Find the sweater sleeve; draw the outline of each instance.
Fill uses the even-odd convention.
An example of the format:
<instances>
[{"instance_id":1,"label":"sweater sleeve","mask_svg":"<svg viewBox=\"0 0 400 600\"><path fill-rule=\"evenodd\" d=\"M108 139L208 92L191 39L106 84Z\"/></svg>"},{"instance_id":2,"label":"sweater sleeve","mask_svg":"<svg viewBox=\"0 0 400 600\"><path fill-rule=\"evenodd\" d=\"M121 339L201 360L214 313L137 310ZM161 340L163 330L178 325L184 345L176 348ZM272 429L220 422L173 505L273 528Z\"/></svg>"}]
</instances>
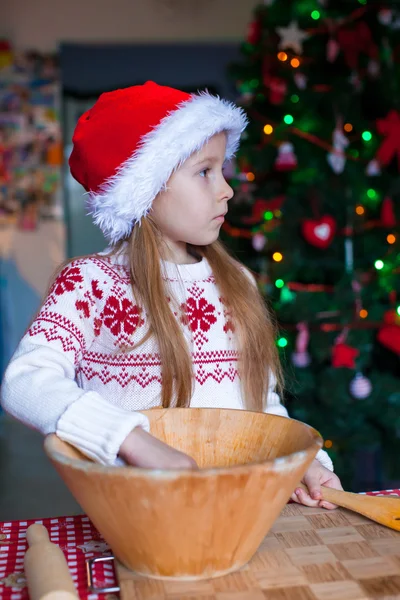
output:
<instances>
[{"instance_id":1,"label":"sweater sleeve","mask_svg":"<svg viewBox=\"0 0 400 600\"><path fill-rule=\"evenodd\" d=\"M96 303L96 285L86 273L84 258L68 264L58 276L36 318L20 343L6 370L2 385L2 406L10 414L25 424L46 434L55 432L61 439L73 445L90 458L103 464L118 464L117 454L122 443L130 431L138 425L149 431L148 419L141 413L124 410L109 403L98 392L82 390L75 381L76 369L82 356L89 347L95 335Z\"/></svg>"}]
</instances>

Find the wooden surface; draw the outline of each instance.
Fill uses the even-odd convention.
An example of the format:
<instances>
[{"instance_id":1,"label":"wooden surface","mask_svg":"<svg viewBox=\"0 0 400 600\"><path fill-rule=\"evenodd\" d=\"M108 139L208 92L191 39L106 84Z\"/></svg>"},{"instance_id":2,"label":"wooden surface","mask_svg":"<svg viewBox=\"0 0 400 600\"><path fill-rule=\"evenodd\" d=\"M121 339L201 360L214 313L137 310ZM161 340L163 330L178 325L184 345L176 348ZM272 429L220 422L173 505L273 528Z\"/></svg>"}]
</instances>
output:
<instances>
[{"instance_id":1,"label":"wooden surface","mask_svg":"<svg viewBox=\"0 0 400 600\"><path fill-rule=\"evenodd\" d=\"M289 504L285 508L250 563L239 571L225 577L199 582L163 581L138 577L117 563L117 574L121 590L121 600L314 600L363 600L367 599L400 600L400 533L380 525L344 509L329 511Z\"/></svg>"}]
</instances>

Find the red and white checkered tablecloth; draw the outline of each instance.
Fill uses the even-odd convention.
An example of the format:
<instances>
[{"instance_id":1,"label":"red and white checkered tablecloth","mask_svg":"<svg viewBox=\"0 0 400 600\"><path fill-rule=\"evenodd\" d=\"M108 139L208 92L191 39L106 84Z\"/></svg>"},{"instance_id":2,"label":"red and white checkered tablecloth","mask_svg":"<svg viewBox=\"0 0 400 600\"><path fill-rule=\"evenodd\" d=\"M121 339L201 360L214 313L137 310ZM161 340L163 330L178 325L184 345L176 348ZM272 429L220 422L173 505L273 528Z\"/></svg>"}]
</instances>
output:
<instances>
[{"instance_id":1,"label":"red and white checkered tablecloth","mask_svg":"<svg viewBox=\"0 0 400 600\"><path fill-rule=\"evenodd\" d=\"M51 541L59 545L66 557L71 574L81 599L86 600L117 600L120 596L116 593L102 595L95 593L90 593L87 586L86 559L111 555L110 548L86 515L37 520L0 522L0 600L29 600L23 569L24 555L27 549L26 530L32 523L41 523L47 528ZM112 561L96 563L93 573L94 577L93 583L98 588L116 586L115 574ZM367 493L371 495L400 495L400 489Z\"/></svg>"}]
</instances>

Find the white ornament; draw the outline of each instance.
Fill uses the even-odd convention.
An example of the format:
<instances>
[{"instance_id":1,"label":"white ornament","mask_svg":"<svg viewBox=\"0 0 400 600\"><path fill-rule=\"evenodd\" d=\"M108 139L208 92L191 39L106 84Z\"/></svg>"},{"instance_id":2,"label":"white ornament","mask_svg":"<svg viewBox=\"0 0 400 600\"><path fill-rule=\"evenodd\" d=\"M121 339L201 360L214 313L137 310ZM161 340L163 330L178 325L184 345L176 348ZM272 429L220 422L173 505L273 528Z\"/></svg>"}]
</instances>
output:
<instances>
[{"instance_id":1,"label":"white ornament","mask_svg":"<svg viewBox=\"0 0 400 600\"><path fill-rule=\"evenodd\" d=\"M391 10L383 8L378 13L378 18L379 22L383 25L388 25L391 23L393 14Z\"/></svg>"},{"instance_id":2,"label":"white ornament","mask_svg":"<svg viewBox=\"0 0 400 600\"><path fill-rule=\"evenodd\" d=\"M252 244L254 249L259 252L262 251L266 244L266 239L264 235L260 233L258 233L253 236L252 240Z\"/></svg>"},{"instance_id":3,"label":"white ornament","mask_svg":"<svg viewBox=\"0 0 400 600\"><path fill-rule=\"evenodd\" d=\"M369 379L360 373L357 373L354 378L350 383L350 391L353 397L357 399L364 399L368 397L371 393L372 389L372 385Z\"/></svg>"},{"instance_id":4,"label":"white ornament","mask_svg":"<svg viewBox=\"0 0 400 600\"><path fill-rule=\"evenodd\" d=\"M309 354L307 349L310 337L309 332L308 326L305 322L301 322L297 324L298 333L296 340L296 351L292 354L291 358L292 362L296 367L301 368L305 368L310 364L311 360L310 354Z\"/></svg>"},{"instance_id":5,"label":"white ornament","mask_svg":"<svg viewBox=\"0 0 400 600\"><path fill-rule=\"evenodd\" d=\"M369 75L371 75L373 77L377 77L380 73L380 65L378 61L374 60L370 60L367 68Z\"/></svg>"},{"instance_id":6,"label":"white ornament","mask_svg":"<svg viewBox=\"0 0 400 600\"><path fill-rule=\"evenodd\" d=\"M302 73L295 73L294 78L294 80L298 88L302 90L306 89L307 85L307 77Z\"/></svg>"},{"instance_id":7,"label":"white ornament","mask_svg":"<svg viewBox=\"0 0 400 600\"><path fill-rule=\"evenodd\" d=\"M357 72L353 72L350 77L349 80L350 82L353 86L356 92L358 92L362 90L362 82Z\"/></svg>"},{"instance_id":8,"label":"white ornament","mask_svg":"<svg viewBox=\"0 0 400 600\"><path fill-rule=\"evenodd\" d=\"M344 153L344 149L349 145L349 141L340 129L336 128L333 133L333 152L329 153L327 157L327 160L331 167L333 171L337 174L342 173L344 169L346 161L346 157Z\"/></svg>"},{"instance_id":9,"label":"white ornament","mask_svg":"<svg viewBox=\"0 0 400 600\"><path fill-rule=\"evenodd\" d=\"M278 149L278 154L277 158L275 162L275 168L278 170L294 170L297 166L297 159L294 151L294 147L292 143L288 142L282 142Z\"/></svg>"},{"instance_id":10,"label":"white ornament","mask_svg":"<svg viewBox=\"0 0 400 600\"><path fill-rule=\"evenodd\" d=\"M327 60L332 63L335 61L340 51L340 46L336 39L332 38L331 37L327 43L327 50L326 54L327 56Z\"/></svg>"},{"instance_id":11,"label":"white ornament","mask_svg":"<svg viewBox=\"0 0 400 600\"><path fill-rule=\"evenodd\" d=\"M303 352L294 352L291 357L292 362L296 367L301 368L305 368L309 365L311 361L311 357L307 351Z\"/></svg>"},{"instance_id":12,"label":"white ornament","mask_svg":"<svg viewBox=\"0 0 400 600\"><path fill-rule=\"evenodd\" d=\"M368 164L366 170L366 174L369 176L377 176L381 175L381 171L379 162L375 159L372 159Z\"/></svg>"},{"instance_id":13,"label":"white ornament","mask_svg":"<svg viewBox=\"0 0 400 600\"><path fill-rule=\"evenodd\" d=\"M292 21L288 27L278 27L277 31L281 39L279 43L279 49L283 50L291 48L294 52L298 54L302 54L303 50L302 45L303 41L307 39L309 36L306 32L299 29L296 21Z\"/></svg>"}]
</instances>

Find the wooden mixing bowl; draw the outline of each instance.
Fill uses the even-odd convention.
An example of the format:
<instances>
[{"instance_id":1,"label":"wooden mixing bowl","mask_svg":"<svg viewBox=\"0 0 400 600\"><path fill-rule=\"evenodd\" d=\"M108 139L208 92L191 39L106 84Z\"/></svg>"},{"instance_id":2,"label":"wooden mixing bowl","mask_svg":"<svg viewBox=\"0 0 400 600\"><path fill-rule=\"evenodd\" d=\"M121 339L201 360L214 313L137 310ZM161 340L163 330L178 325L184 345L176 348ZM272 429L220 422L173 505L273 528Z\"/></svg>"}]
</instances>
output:
<instances>
[{"instance_id":1,"label":"wooden mixing bowl","mask_svg":"<svg viewBox=\"0 0 400 600\"><path fill-rule=\"evenodd\" d=\"M52 434L45 439L45 451L60 475L85 512L108 543L117 559L128 568L143 575L158 578L200 579L220 576L238 569L250 560L321 447L323 438L313 428L298 421L278 416L241 410L192 408L143 410L150 420L152 434L176 448L194 457L201 471L181 471L147 470L124 466L119 467L103 466L90 461L71 446Z\"/></svg>"}]
</instances>

